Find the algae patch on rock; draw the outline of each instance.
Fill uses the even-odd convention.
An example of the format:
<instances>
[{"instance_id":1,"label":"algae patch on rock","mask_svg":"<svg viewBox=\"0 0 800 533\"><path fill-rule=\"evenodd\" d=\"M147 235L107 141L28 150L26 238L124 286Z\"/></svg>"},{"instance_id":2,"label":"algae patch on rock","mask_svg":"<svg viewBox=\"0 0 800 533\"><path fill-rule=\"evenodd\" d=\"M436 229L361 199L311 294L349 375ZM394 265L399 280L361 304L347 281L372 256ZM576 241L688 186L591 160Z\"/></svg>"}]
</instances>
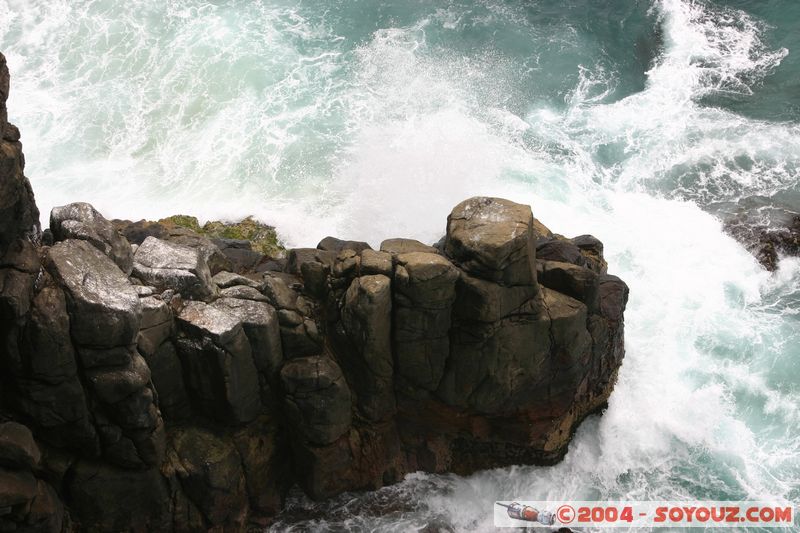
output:
<instances>
[{"instance_id":1,"label":"algae patch on rock","mask_svg":"<svg viewBox=\"0 0 800 533\"><path fill-rule=\"evenodd\" d=\"M249 216L238 222L232 223L217 221L210 221L201 226L196 217L184 215L174 215L157 221L163 225L168 226L172 225L186 228L212 239L232 239L249 241L253 250L261 253L269 257L282 257L285 252L285 247L278 237L274 227L262 223Z\"/></svg>"}]
</instances>

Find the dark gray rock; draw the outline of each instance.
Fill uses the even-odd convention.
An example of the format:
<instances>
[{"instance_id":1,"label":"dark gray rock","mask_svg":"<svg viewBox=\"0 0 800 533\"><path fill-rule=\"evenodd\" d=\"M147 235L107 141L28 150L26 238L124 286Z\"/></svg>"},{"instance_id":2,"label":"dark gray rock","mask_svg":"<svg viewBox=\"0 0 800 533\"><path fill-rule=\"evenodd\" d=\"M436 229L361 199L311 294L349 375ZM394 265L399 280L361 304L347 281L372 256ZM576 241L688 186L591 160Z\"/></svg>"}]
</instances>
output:
<instances>
[{"instance_id":1,"label":"dark gray rock","mask_svg":"<svg viewBox=\"0 0 800 533\"><path fill-rule=\"evenodd\" d=\"M309 248L296 248L288 251L285 271L290 274L297 275L301 274L302 270L302 265L307 262L317 262L325 265L332 266L337 256L338 252Z\"/></svg>"},{"instance_id":2,"label":"dark gray rock","mask_svg":"<svg viewBox=\"0 0 800 533\"><path fill-rule=\"evenodd\" d=\"M222 289L219 294L220 298L230 299L228 298L248 300L259 302L269 302L268 298L256 289L252 287L243 285L238 285Z\"/></svg>"},{"instance_id":3,"label":"dark gray rock","mask_svg":"<svg viewBox=\"0 0 800 533\"><path fill-rule=\"evenodd\" d=\"M439 250L432 246L427 245L419 241L413 239L397 238L385 239L381 244L380 251L390 253L393 257L401 254L417 252L438 254Z\"/></svg>"},{"instance_id":4,"label":"dark gray rock","mask_svg":"<svg viewBox=\"0 0 800 533\"><path fill-rule=\"evenodd\" d=\"M8 268L4 269L0 269L0 315L4 320L15 321L21 319L28 313L33 295L35 277L33 275L19 271L13 268Z\"/></svg>"},{"instance_id":5,"label":"dark gray rock","mask_svg":"<svg viewBox=\"0 0 800 533\"><path fill-rule=\"evenodd\" d=\"M451 324L451 306L455 298L455 286L460 273L444 256L430 253L414 252L398 255L394 279L394 340L396 371L414 385L427 390L435 390L441 378L449 349L449 331Z\"/></svg>"},{"instance_id":6,"label":"dark gray rock","mask_svg":"<svg viewBox=\"0 0 800 533\"><path fill-rule=\"evenodd\" d=\"M133 256L130 245L126 238L119 233L110 221L106 219L88 203L73 203L68 205L52 208L50 215L50 228L55 240L60 241L71 239L85 240L113 260L126 275L130 275L132 270Z\"/></svg>"},{"instance_id":7,"label":"dark gray rock","mask_svg":"<svg viewBox=\"0 0 800 533\"><path fill-rule=\"evenodd\" d=\"M171 337L174 331L174 327L171 308L160 298L150 296L141 298L142 314L141 329L137 338L137 346L140 353L146 356L153 354L165 341Z\"/></svg>"},{"instance_id":8,"label":"dark gray rock","mask_svg":"<svg viewBox=\"0 0 800 533\"><path fill-rule=\"evenodd\" d=\"M538 294L538 288L532 285L503 286L496 283L462 273L459 279L457 287L457 297L453 308L455 316L463 321L494 322L513 314L523 312L523 308L533 300Z\"/></svg>"},{"instance_id":9,"label":"dark gray rock","mask_svg":"<svg viewBox=\"0 0 800 533\"><path fill-rule=\"evenodd\" d=\"M76 517L80 517L81 527L88 531L170 531L173 525L171 505L172 499L168 486L158 469L135 471L104 464L81 460L72 468L72 474L67 481L67 489L70 496L70 511Z\"/></svg>"},{"instance_id":10,"label":"dark gray rock","mask_svg":"<svg viewBox=\"0 0 800 533\"><path fill-rule=\"evenodd\" d=\"M610 320L618 322L623 319L623 315L628 299L629 289L626 283L616 276L610 275L604 275L599 277L599 287L598 291L599 307L602 316Z\"/></svg>"},{"instance_id":11,"label":"dark gray rock","mask_svg":"<svg viewBox=\"0 0 800 533\"><path fill-rule=\"evenodd\" d=\"M35 477L28 471L17 471L0 468L0 509L26 505L30 503L37 494L37 482Z\"/></svg>"},{"instance_id":12,"label":"dark gray rock","mask_svg":"<svg viewBox=\"0 0 800 533\"><path fill-rule=\"evenodd\" d=\"M518 285L537 285L535 265L536 254L532 212L529 206L498 198L476 197L467 200L456 206L448 217L445 252L450 258L470 275L509 286Z\"/></svg>"},{"instance_id":13,"label":"dark gray rock","mask_svg":"<svg viewBox=\"0 0 800 533\"><path fill-rule=\"evenodd\" d=\"M336 252L337 254L342 251L348 249L358 253L362 252L364 250L372 250L368 243L360 241L353 241L343 240L330 236L323 238L316 247L321 250Z\"/></svg>"},{"instance_id":14,"label":"dark gray rock","mask_svg":"<svg viewBox=\"0 0 800 533\"><path fill-rule=\"evenodd\" d=\"M78 344L94 347L110 347L134 344L139 328L141 310L138 296L127 278L115 263L86 241L70 239L58 243L48 250L46 258L46 267L55 280L65 288L67 294L72 337Z\"/></svg>"},{"instance_id":15,"label":"dark gray rock","mask_svg":"<svg viewBox=\"0 0 800 533\"><path fill-rule=\"evenodd\" d=\"M361 252L360 275L384 275L390 277L393 275L393 269L392 256L390 253L382 251L366 250Z\"/></svg>"},{"instance_id":16,"label":"dark gray rock","mask_svg":"<svg viewBox=\"0 0 800 533\"><path fill-rule=\"evenodd\" d=\"M153 354L146 354L145 357L151 372L153 386L157 394L159 407L166 421L181 421L191 416L191 409L183 378L183 370L175 348L171 342L164 342Z\"/></svg>"},{"instance_id":17,"label":"dark gray rock","mask_svg":"<svg viewBox=\"0 0 800 533\"><path fill-rule=\"evenodd\" d=\"M351 419L351 398L350 391L339 366L330 357L320 356L312 356L294 359L286 362L281 371L281 378L285 393L284 402L288 423L305 439L318 445L331 444L349 430Z\"/></svg>"},{"instance_id":18,"label":"dark gray rock","mask_svg":"<svg viewBox=\"0 0 800 533\"><path fill-rule=\"evenodd\" d=\"M297 303L298 293L290 288L289 280L284 276L279 273L265 273L263 280L264 284L263 291L269 302L278 310L286 309L293 310L297 309Z\"/></svg>"},{"instance_id":19,"label":"dark gray rock","mask_svg":"<svg viewBox=\"0 0 800 533\"><path fill-rule=\"evenodd\" d=\"M174 431L171 437L173 452L172 465L188 498L194 503L208 522L209 529L216 527L241 529L245 524L248 502L242 461L233 442L229 439L219 437L208 431L198 428L187 428Z\"/></svg>"},{"instance_id":20,"label":"dark gray rock","mask_svg":"<svg viewBox=\"0 0 800 533\"><path fill-rule=\"evenodd\" d=\"M549 288L576 299L586 304L590 311L594 311L597 307L599 276L593 271L587 268L568 263L552 261L541 261L542 268L539 277L541 284Z\"/></svg>"},{"instance_id":21,"label":"dark gray rock","mask_svg":"<svg viewBox=\"0 0 800 533\"><path fill-rule=\"evenodd\" d=\"M258 289L262 288L262 284L250 278L240 274L225 271L221 271L213 276L212 280L216 285L222 289L239 285L249 286Z\"/></svg>"},{"instance_id":22,"label":"dark gray rock","mask_svg":"<svg viewBox=\"0 0 800 533\"><path fill-rule=\"evenodd\" d=\"M134 354L126 366L114 367L105 367L90 369L86 371L87 378L98 398L105 403L114 404L142 389L147 385L151 378L150 370L145 360L139 354Z\"/></svg>"},{"instance_id":23,"label":"dark gray rock","mask_svg":"<svg viewBox=\"0 0 800 533\"><path fill-rule=\"evenodd\" d=\"M544 261L553 261L557 262L568 263L582 267L589 268L589 263L579 247L570 241L562 239L554 239L537 245L537 259Z\"/></svg>"},{"instance_id":24,"label":"dark gray rock","mask_svg":"<svg viewBox=\"0 0 800 533\"><path fill-rule=\"evenodd\" d=\"M380 275L358 277L352 282L345 295L342 313L342 322L347 336L353 349L345 352L342 357L352 370L354 389L359 407L366 417L371 420L381 420L389 418L394 414L395 404L393 381L393 360L391 346L391 313L392 303L391 282L388 277Z\"/></svg>"},{"instance_id":25,"label":"dark gray rock","mask_svg":"<svg viewBox=\"0 0 800 533\"><path fill-rule=\"evenodd\" d=\"M210 271L202 252L197 249L167 241L160 240L149 236L138 248L134 257L133 275L145 282L161 290L166 289L172 289L189 298L200 300L207 300L212 298L217 294L217 289L212 280Z\"/></svg>"},{"instance_id":26,"label":"dark gray rock","mask_svg":"<svg viewBox=\"0 0 800 533\"><path fill-rule=\"evenodd\" d=\"M239 319L227 312L200 302L189 302L177 317L180 333L177 343L178 352L185 372L186 384L191 396L203 412L223 423L245 423L254 419L261 410L258 377L249 341Z\"/></svg>"},{"instance_id":27,"label":"dark gray rock","mask_svg":"<svg viewBox=\"0 0 800 533\"><path fill-rule=\"evenodd\" d=\"M446 371L436 394L449 405L471 409L480 413L496 414L523 409L535 401L546 402L546 394L535 394L537 385L546 386L550 378L548 360L551 353L550 319L546 316L528 314L515 316L488 323L466 323L454 329L451 342L451 352Z\"/></svg>"},{"instance_id":28,"label":"dark gray rock","mask_svg":"<svg viewBox=\"0 0 800 533\"><path fill-rule=\"evenodd\" d=\"M102 367L123 366L129 363L136 350L136 345L127 345L125 346L119 346L111 348L92 348L78 347L77 350L81 363L85 369L91 369L97 367Z\"/></svg>"},{"instance_id":29,"label":"dark gray rock","mask_svg":"<svg viewBox=\"0 0 800 533\"><path fill-rule=\"evenodd\" d=\"M331 270L330 266L316 261L310 261L302 264L301 269L302 278L304 282L304 289L307 294L319 299L323 299L328 287L328 280Z\"/></svg>"},{"instance_id":30,"label":"dark gray rock","mask_svg":"<svg viewBox=\"0 0 800 533\"><path fill-rule=\"evenodd\" d=\"M213 306L235 317L242 325L250 344L255 365L258 370L268 376L274 376L279 369L283 358L280 331L277 314L274 308L267 303L254 301L228 298L222 298L214 302Z\"/></svg>"},{"instance_id":31,"label":"dark gray rock","mask_svg":"<svg viewBox=\"0 0 800 533\"><path fill-rule=\"evenodd\" d=\"M27 469L33 469L39 466L41 459L41 453L33 438L31 431L24 425L14 422L5 422L0 425L0 465L12 468Z\"/></svg>"},{"instance_id":32,"label":"dark gray rock","mask_svg":"<svg viewBox=\"0 0 800 533\"><path fill-rule=\"evenodd\" d=\"M261 264L268 259L264 254L252 249L252 243L248 240L225 238L212 238L212 242L218 247L230 265L229 270L240 273L253 271Z\"/></svg>"},{"instance_id":33,"label":"dark gray rock","mask_svg":"<svg viewBox=\"0 0 800 533\"><path fill-rule=\"evenodd\" d=\"M230 259L219 247L214 241L187 228L177 226L170 228L167 236L163 239L172 243L197 250L201 255L204 261L208 266L209 270L212 275L224 270L233 270L234 267Z\"/></svg>"},{"instance_id":34,"label":"dark gray rock","mask_svg":"<svg viewBox=\"0 0 800 533\"><path fill-rule=\"evenodd\" d=\"M27 354L25 365L21 360L16 374L52 384L57 384L76 377L77 371L75 354L70 337L70 323L63 291L59 287L46 286L34 297L30 317L23 335L23 351Z\"/></svg>"}]
</instances>

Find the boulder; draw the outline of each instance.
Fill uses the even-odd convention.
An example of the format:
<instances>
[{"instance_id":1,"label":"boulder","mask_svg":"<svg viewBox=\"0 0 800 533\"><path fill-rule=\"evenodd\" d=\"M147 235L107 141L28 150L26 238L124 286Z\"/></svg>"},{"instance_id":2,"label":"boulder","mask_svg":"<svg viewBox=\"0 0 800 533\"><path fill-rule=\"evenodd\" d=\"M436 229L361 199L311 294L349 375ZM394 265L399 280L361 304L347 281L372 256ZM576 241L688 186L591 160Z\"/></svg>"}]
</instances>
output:
<instances>
[{"instance_id":1,"label":"boulder","mask_svg":"<svg viewBox=\"0 0 800 533\"><path fill-rule=\"evenodd\" d=\"M587 268L568 263L553 261L541 261L540 283L545 286L582 302L592 311L596 309L598 296L599 278L598 274Z\"/></svg>"},{"instance_id":2,"label":"boulder","mask_svg":"<svg viewBox=\"0 0 800 533\"><path fill-rule=\"evenodd\" d=\"M5 508L9 508L29 504L37 494L37 480L29 471L9 470L0 467L0 509Z\"/></svg>"},{"instance_id":3,"label":"boulder","mask_svg":"<svg viewBox=\"0 0 800 533\"><path fill-rule=\"evenodd\" d=\"M391 346L391 313L392 299L390 279L382 274L358 277L352 282L345 295L342 313L342 323L349 342L352 348L344 351L342 357L344 364L350 367L354 390L360 410L369 420L381 420L389 418L394 414L395 404L393 381L393 360Z\"/></svg>"},{"instance_id":4,"label":"boulder","mask_svg":"<svg viewBox=\"0 0 800 533\"><path fill-rule=\"evenodd\" d=\"M239 285L249 286L257 289L261 288L262 284L250 278L243 275L225 271L221 271L213 276L212 280L216 285L222 289Z\"/></svg>"},{"instance_id":5,"label":"boulder","mask_svg":"<svg viewBox=\"0 0 800 533\"><path fill-rule=\"evenodd\" d=\"M616 322L622 321L624 312L628 299L629 289L626 283L616 276L606 274L599 277L598 300L599 298L599 310L603 317Z\"/></svg>"},{"instance_id":6,"label":"boulder","mask_svg":"<svg viewBox=\"0 0 800 533\"><path fill-rule=\"evenodd\" d=\"M445 254L470 275L509 286L518 285L536 285L536 275L535 264L536 255L535 240L536 236L533 227L533 215L529 206L498 198L474 197L463 202L456 206L448 217L445 245Z\"/></svg>"},{"instance_id":7,"label":"boulder","mask_svg":"<svg viewBox=\"0 0 800 533\"><path fill-rule=\"evenodd\" d=\"M451 307L455 297L455 286L460 273L444 256L421 251L398 255L394 278L394 332L393 337L395 352L396 372L413 384L427 390L435 390L441 378L449 349L449 331L451 324Z\"/></svg>"},{"instance_id":8,"label":"boulder","mask_svg":"<svg viewBox=\"0 0 800 533\"><path fill-rule=\"evenodd\" d=\"M245 423L254 419L261 411L258 376L249 342L241 322L235 315L201 302L189 302L177 317L180 334L177 343L178 352L185 372L186 384L191 396L203 412L223 423Z\"/></svg>"},{"instance_id":9,"label":"boulder","mask_svg":"<svg viewBox=\"0 0 800 533\"><path fill-rule=\"evenodd\" d=\"M64 523L64 507L58 495L52 486L41 480L37 480L37 493L31 504L28 514L25 519L25 523L22 529L28 528L32 531L49 532L57 533L62 531Z\"/></svg>"},{"instance_id":10,"label":"boulder","mask_svg":"<svg viewBox=\"0 0 800 533\"><path fill-rule=\"evenodd\" d=\"M233 316L241 323L250 344L254 363L258 371L269 377L275 376L280 367L283 356L281 346L281 335L276 311L271 305L262 302L229 298L221 298L214 302L213 306Z\"/></svg>"},{"instance_id":11,"label":"boulder","mask_svg":"<svg viewBox=\"0 0 800 533\"><path fill-rule=\"evenodd\" d=\"M365 250L372 250L368 243L360 241L353 241L343 240L330 236L328 236L321 240L317 245L317 249L322 250L336 252L337 254L342 251L347 249L359 253Z\"/></svg>"},{"instance_id":12,"label":"boulder","mask_svg":"<svg viewBox=\"0 0 800 533\"><path fill-rule=\"evenodd\" d=\"M586 268L590 268L590 263L576 244L564 239L555 238L541 243L536 247L537 259L544 261L552 261L572 264Z\"/></svg>"},{"instance_id":13,"label":"boulder","mask_svg":"<svg viewBox=\"0 0 800 533\"><path fill-rule=\"evenodd\" d=\"M28 238L18 238L10 243L4 256L0 256L0 269L12 268L23 273L33 274L37 274L41 268L41 264L37 247Z\"/></svg>"},{"instance_id":14,"label":"boulder","mask_svg":"<svg viewBox=\"0 0 800 533\"><path fill-rule=\"evenodd\" d=\"M138 354L134 353L126 365L118 367L102 367L86 370L86 376L98 398L105 403L112 404L120 401L145 387L151 379L150 370L145 360Z\"/></svg>"},{"instance_id":15,"label":"boulder","mask_svg":"<svg viewBox=\"0 0 800 533\"><path fill-rule=\"evenodd\" d=\"M67 292L72 338L80 345L95 347L110 347L134 344L139 328L141 308L138 297L129 280L114 262L86 241L70 239L56 244L47 251L45 263L48 270L53 277Z\"/></svg>"},{"instance_id":16,"label":"boulder","mask_svg":"<svg viewBox=\"0 0 800 533\"><path fill-rule=\"evenodd\" d=\"M599 274L606 274L607 270L607 263L604 258L603 253L604 248L602 241L591 235L582 235L569 240L578 247L581 253L587 261L590 269Z\"/></svg>"},{"instance_id":17,"label":"boulder","mask_svg":"<svg viewBox=\"0 0 800 533\"><path fill-rule=\"evenodd\" d=\"M146 356L154 353L165 341L171 337L174 328L171 308L160 298L148 296L140 299L142 311L141 329L137 338L137 346L140 353Z\"/></svg>"},{"instance_id":18,"label":"boulder","mask_svg":"<svg viewBox=\"0 0 800 533\"><path fill-rule=\"evenodd\" d=\"M126 275L130 275L132 268L133 256L129 242L116 229L113 224L102 216L94 207L87 203L74 203L53 208L50 214L50 229L56 241L62 241L68 239L75 239L87 241L114 261Z\"/></svg>"},{"instance_id":19,"label":"boulder","mask_svg":"<svg viewBox=\"0 0 800 533\"><path fill-rule=\"evenodd\" d=\"M361 252L360 275L383 275L391 277L393 272L392 254L383 251L365 250Z\"/></svg>"},{"instance_id":20,"label":"boulder","mask_svg":"<svg viewBox=\"0 0 800 533\"><path fill-rule=\"evenodd\" d=\"M31 431L24 425L14 422L5 422L0 425L0 465L11 468L28 469L33 469L38 467L41 459L41 453L33 438Z\"/></svg>"},{"instance_id":21,"label":"boulder","mask_svg":"<svg viewBox=\"0 0 800 533\"><path fill-rule=\"evenodd\" d=\"M301 274L303 264L309 262L316 262L325 265L331 266L335 260L338 252L311 248L296 248L288 251L287 262L285 271L290 274L297 275Z\"/></svg>"},{"instance_id":22,"label":"boulder","mask_svg":"<svg viewBox=\"0 0 800 533\"><path fill-rule=\"evenodd\" d=\"M284 275L277 273L266 273L263 279L264 284L263 291L268 300L276 309L281 310L283 309L296 310L297 306L298 293L290 287L291 280Z\"/></svg>"},{"instance_id":23,"label":"boulder","mask_svg":"<svg viewBox=\"0 0 800 533\"><path fill-rule=\"evenodd\" d=\"M147 237L139 247L134 256L133 275L145 282L161 290L166 289L172 289L189 298L200 300L207 300L216 296L217 290L212 281L211 274L202 252L197 249L167 241L160 240L154 237Z\"/></svg>"},{"instance_id":24,"label":"boulder","mask_svg":"<svg viewBox=\"0 0 800 533\"><path fill-rule=\"evenodd\" d=\"M325 356L313 356L293 359L286 362L281 370L281 378L285 394L284 399L286 420L301 438L317 445L325 445L334 442L351 428L351 394L340 368L333 360Z\"/></svg>"},{"instance_id":25,"label":"boulder","mask_svg":"<svg viewBox=\"0 0 800 533\"><path fill-rule=\"evenodd\" d=\"M28 313L33 295L34 289L35 276L17 270L12 268L0 269L0 317L10 322L20 320Z\"/></svg>"},{"instance_id":26,"label":"boulder","mask_svg":"<svg viewBox=\"0 0 800 533\"><path fill-rule=\"evenodd\" d=\"M331 269L329 265L313 261L304 263L301 267L301 272L304 283L304 289L305 293L309 294L313 297L323 299L328 287L328 280Z\"/></svg>"},{"instance_id":27,"label":"boulder","mask_svg":"<svg viewBox=\"0 0 800 533\"><path fill-rule=\"evenodd\" d=\"M98 367L114 367L123 366L129 363L136 350L136 345L127 345L108 348L94 348L78 347L77 350L82 366L87 370Z\"/></svg>"},{"instance_id":28,"label":"boulder","mask_svg":"<svg viewBox=\"0 0 800 533\"><path fill-rule=\"evenodd\" d=\"M187 228L179 227L173 227L168 230L168 234L165 240L169 242L196 250L201 255L203 262L207 265L209 270L212 275L224 270L230 270L234 269L234 265L226 253L218 246L216 242Z\"/></svg>"},{"instance_id":29,"label":"boulder","mask_svg":"<svg viewBox=\"0 0 800 533\"><path fill-rule=\"evenodd\" d=\"M244 285L238 285L230 287L221 290L219 294L220 298L233 299L239 299L250 300L260 302L267 302L270 300L255 288Z\"/></svg>"}]
</instances>

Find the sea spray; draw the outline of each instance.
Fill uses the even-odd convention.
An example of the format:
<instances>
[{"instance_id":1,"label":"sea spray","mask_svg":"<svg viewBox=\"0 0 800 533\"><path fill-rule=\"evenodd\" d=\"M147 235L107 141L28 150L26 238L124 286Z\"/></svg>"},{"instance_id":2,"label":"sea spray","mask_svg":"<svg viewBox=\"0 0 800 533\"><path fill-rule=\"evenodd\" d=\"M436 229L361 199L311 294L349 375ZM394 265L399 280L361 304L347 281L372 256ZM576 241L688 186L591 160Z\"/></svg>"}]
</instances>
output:
<instances>
[{"instance_id":1,"label":"sea spray","mask_svg":"<svg viewBox=\"0 0 800 533\"><path fill-rule=\"evenodd\" d=\"M798 75L784 68L800 48L772 44L779 37L757 13L746 13L735 3L658 0L623 7L547 1L528 6L496 1L453 1L443 8L420 2L318 5L312 2L218 3L110 2L21 2L0 0L0 43L15 74L11 119L22 127L30 175L42 210L74 200L91 201L109 216L154 218L179 212L210 218L239 218L250 213L277 226L289 245L312 245L327 233L376 243L399 234L433 242L443 234L442 219L456 201L475 194L503 196L532 204L536 217L569 235L589 230L604 242L610 268L630 283L631 297L626 315L627 356L606 413L582 424L564 461L553 467L518 467L484 472L467 477L414 474L397 486L316 505L296 494L275 530L297 523L299 515L316 517L295 527L403 530L430 524L461 530L491 530L491 503L497 499L590 499L777 498L800 502L800 436L797 431L800 278L797 260L785 259L776 275L766 274L743 248L724 233L717 216L753 196L797 198L800 163L800 127L776 81ZM751 111L761 93L774 97L774 110Z\"/></svg>"}]
</instances>

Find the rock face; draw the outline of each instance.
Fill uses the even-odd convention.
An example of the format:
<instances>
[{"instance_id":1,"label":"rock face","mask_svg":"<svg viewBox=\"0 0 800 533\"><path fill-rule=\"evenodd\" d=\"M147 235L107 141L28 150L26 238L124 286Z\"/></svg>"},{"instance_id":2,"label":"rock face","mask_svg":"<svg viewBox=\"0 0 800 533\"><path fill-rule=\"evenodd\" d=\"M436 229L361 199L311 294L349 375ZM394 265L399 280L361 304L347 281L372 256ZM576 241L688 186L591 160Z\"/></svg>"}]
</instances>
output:
<instances>
[{"instance_id":1,"label":"rock face","mask_svg":"<svg viewBox=\"0 0 800 533\"><path fill-rule=\"evenodd\" d=\"M89 531L240 531L263 528L280 509L289 487L297 483L311 498L325 498L347 491L377 489L415 471L468 473L479 469L523 463L550 464L561 459L579 422L606 404L624 354L623 321L628 286L607 271L601 242L589 234L566 240L535 220L530 207L498 198L471 198L456 206L448 218L445 237L435 247L409 239L388 239L375 251L367 243L326 237L317 247L288 250L286 258L265 256L269 248L239 238L230 229L179 217L158 222L109 222L89 204L72 204L52 210L50 236L41 243L34 198L24 176L18 131L6 122L8 75L0 55L0 327L0 530L53 531L78 528ZM272 243L275 230L246 218L239 226Z\"/></svg>"},{"instance_id":2,"label":"rock face","mask_svg":"<svg viewBox=\"0 0 800 533\"><path fill-rule=\"evenodd\" d=\"M132 269L132 251L127 239L117 232L111 222L107 220L88 203L74 203L66 206L56 207L51 211L50 222L50 229L55 240L78 239L87 241L114 261L125 274L130 274Z\"/></svg>"}]
</instances>

